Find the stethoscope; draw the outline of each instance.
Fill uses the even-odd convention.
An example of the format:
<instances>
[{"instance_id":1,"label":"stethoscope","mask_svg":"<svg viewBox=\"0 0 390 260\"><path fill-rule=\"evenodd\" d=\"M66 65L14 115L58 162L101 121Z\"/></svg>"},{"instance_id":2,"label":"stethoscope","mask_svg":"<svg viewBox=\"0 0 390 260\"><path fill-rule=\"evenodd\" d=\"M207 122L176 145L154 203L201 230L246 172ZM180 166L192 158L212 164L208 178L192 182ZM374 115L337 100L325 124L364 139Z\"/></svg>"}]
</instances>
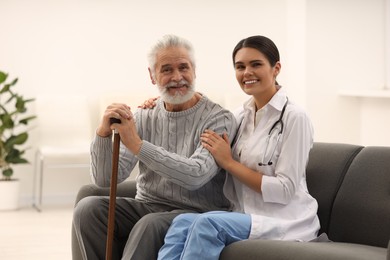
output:
<instances>
[{"instance_id":1,"label":"stethoscope","mask_svg":"<svg viewBox=\"0 0 390 260\"><path fill-rule=\"evenodd\" d=\"M284 123L282 119L286 108L288 103L288 97L283 107L279 118L272 126L268 133L266 147L263 155L262 162L258 163L259 166L269 166L273 164L273 162L271 161L276 150L277 145L279 141L280 137L283 132L284 127ZM280 125L280 129L278 133L277 139L273 150L271 155L267 163L263 163L267 160L265 160L265 156L267 153L270 140L271 136L273 131L276 130L276 127L279 123Z\"/></svg>"}]
</instances>

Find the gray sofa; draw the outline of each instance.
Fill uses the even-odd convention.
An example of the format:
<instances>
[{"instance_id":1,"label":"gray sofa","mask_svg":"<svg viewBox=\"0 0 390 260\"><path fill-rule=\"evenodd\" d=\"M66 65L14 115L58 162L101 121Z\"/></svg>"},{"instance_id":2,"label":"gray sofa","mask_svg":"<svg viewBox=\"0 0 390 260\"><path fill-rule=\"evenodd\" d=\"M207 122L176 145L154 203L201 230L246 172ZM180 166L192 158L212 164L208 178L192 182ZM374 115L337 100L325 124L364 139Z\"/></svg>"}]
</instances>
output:
<instances>
[{"instance_id":1,"label":"gray sofa","mask_svg":"<svg viewBox=\"0 0 390 260\"><path fill-rule=\"evenodd\" d=\"M225 260L250 259L327 260L390 260L390 156L390 147L366 147L348 144L332 143L321 143L317 142L311 151L307 171L307 180L309 192L317 199L319 205L318 214L321 225L320 235L325 233L332 242L325 242L321 239L317 242L303 242L260 240L248 240L234 243L226 247L219 258ZM84 197L94 195L109 195L109 190L105 188L99 188L93 185L86 185L81 188L75 203ZM117 196L124 196L135 197L135 183L130 181L118 185ZM81 259L78 245L72 227L72 254L74 260Z\"/></svg>"}]
</instances>

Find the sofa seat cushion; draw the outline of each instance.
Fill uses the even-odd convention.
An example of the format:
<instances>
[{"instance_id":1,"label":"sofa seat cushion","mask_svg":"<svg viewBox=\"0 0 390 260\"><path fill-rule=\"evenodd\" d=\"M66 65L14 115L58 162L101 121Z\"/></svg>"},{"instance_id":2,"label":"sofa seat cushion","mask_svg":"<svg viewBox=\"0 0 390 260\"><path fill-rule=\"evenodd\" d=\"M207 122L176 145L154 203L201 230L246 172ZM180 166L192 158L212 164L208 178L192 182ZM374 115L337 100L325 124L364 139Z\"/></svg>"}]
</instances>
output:
<instances>
[{"instance_id":1,"label":"sofa seat cushion","mask_svg":"<svg viewBox=\"0 0 390 260\"><path fill-rule=\"evenodd\" d=\"M377 247L357 244L336 242L302 242L286 241L264 240L247 240L234 243L226 247L222 252L220 258L222 260L235 260L239 259L252 260L264 259L271 260L330 260L365 260L369 259L382 260L386 260L387 250L386 248Z\"/></svg>"}]
</instances>

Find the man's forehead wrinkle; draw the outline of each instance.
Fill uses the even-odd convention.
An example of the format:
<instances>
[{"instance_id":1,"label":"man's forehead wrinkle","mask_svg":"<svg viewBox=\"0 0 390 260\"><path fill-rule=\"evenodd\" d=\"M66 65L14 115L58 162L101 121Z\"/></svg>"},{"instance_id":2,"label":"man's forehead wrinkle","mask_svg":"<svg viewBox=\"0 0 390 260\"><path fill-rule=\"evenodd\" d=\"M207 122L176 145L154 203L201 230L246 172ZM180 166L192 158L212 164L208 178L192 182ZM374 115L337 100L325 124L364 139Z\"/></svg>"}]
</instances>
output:
<instances>
[{"instance_id":1,"label":"man's forehead wrinkle","mask_svg":"<svg viewBox=\"0 0 390 260\"><path fill-rule=\"evenodd\" d=\"M170 62L162 64L161 67L162 68L171 67L176 65L181 66L187 66L191 63L188 61L183 61L181 62L174 62L170 63Z\"/></svg>"}]
</instances>

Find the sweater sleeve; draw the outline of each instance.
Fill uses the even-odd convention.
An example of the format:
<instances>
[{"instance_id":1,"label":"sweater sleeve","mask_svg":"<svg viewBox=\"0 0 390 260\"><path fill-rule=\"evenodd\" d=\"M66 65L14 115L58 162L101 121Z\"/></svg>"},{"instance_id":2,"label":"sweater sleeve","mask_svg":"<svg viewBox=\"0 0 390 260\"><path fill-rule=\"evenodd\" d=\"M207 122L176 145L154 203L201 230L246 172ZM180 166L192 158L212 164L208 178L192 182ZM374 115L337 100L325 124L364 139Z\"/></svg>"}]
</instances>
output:
<instances>
[{"instance_id":1,"label":"sweater sleeve","mask_svg":"<svg viewBox=\"0 0 390 260\"><path fill-rule=\"evenodd\" d=\"M197 190L212 179L218 172L220 168L217 165L213 157L207 149L203 148L200 141L200 134L206 129L210 129L221 134L225 131L230 138L235 135L237 128L236 120L231 112L222 109L210 115L206 123L201 126L193 126L194 128L198 128L196 132L198 136L195 137L196 145L195 151L188 157L173 153L163 148L144 140L138 157L148 168L163 177L176 184L189 190Z\"/></svg>"},{"instance_id":2,"label":"sweater sleeve","mask_svg":"<svg viewBox=\"0 0 390 260\"><path fill-rule=\"evenodd\" d=\"M90 174L93 183L97 185L102 187L106 187L110 186L111 175L112 169L112 136L108 137L100 137L96 135L95 138L91 144L90 154L91 160ZM132 170L135 166L138 160L121 142L120 149L118 171L118 183L122 182L128 178Z\"/></svg>"}]
</instances>

